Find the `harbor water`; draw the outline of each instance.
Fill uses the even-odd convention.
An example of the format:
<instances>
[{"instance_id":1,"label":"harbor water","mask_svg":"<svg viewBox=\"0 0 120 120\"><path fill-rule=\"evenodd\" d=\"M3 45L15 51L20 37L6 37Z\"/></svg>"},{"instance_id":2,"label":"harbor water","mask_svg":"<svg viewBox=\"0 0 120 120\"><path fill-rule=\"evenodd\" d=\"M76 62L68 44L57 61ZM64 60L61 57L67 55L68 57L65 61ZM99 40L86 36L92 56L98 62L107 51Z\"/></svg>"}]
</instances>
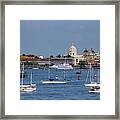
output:
<instances>
[{"instance_id":1,"label":"harbor water","mask_svg":"<svg viewBox=\"0 0 120 120\"><path fill-rule=\"evenodd\" d=\"M89 75L88 77L89 71L89 69L81 69L63 70L51 69L49 70L48 68L45 68L41 69L25 69L25 76L23 79L23 83L26 84L30 84L30 75L32 71L32 82L36 84L36 91L32 92L21 92L20 95L20 99L23 100L100 100L100 93L89 93L88 89L85 86L85 85L89 80ZM67 83L63 84L42 84L41 80L42 81L44 81L48 80L48 78L60 80L64 81L67 81ZM93 77L96 81L100 80L100 74L98 74L100 70L95 68L93 70ZM21 85L21 81L20 79L20 83ZM65 77L65 80L64 79Z\"/></svg>"}]
</instances>

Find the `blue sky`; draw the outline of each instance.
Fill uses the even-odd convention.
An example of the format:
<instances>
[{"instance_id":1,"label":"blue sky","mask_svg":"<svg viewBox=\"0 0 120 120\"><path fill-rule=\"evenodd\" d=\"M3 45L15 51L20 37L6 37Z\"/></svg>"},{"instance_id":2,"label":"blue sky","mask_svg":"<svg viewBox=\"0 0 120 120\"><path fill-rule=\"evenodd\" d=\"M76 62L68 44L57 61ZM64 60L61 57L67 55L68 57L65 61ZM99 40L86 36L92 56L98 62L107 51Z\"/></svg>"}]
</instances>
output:
<instances>
[{"instance_id":1,"label":"blue sky","mask_svg":"<svg viewBox=\"0 0 120 120\"><path fill-rule=\"evenodd\" d=\"M59 54L63 54L62 55L66 52L68 52L68 50L72 43L77 47L78 53L82 53L85 47L86 48L90 49L91 48L98 52L100 51L100 21L98 20L21 20L20 23L20 54L26 53L24 54L31 54L47 56L51 55L55 56Z\"/></svg>"}]
</instances>

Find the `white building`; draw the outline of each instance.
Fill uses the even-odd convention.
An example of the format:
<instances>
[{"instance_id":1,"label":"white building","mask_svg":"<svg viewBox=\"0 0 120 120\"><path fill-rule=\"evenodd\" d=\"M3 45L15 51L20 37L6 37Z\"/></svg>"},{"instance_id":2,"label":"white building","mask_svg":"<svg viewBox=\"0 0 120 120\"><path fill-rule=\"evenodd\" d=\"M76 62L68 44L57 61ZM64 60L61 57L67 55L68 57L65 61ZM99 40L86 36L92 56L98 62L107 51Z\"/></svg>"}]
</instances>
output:
<instances>
[{"instance_id":1,"label":"white building","mask_svg":"<svg viewBox=\"0 0 120 120\"><path fill-rule=\"evenodd\" d=\"M69 49L69 55L73 57L73 64L76 65L81 61L85 61L90 62L93 64L95 64L95 62L100 60L100 54L95 52L94 51L93 49L87 50L89 49L85 49L82 54L78 54L77 51L76 47L72 44L70 48Z\"/></svg>"},{"instance_id":2,"label":"white building","mask_svg":"<svg viewBox=\"0 0 120 120\"><path fill-rule=\"evenodd\" d=\"M72 58L73 56L74 61L73 59L73 64L76 65L80 62L78 61L84 61L85 59L83 55L84 54L77 54L77 50L75 46L74 47L73 43L69 49L69 54Z\"/></svg>"}]
</instances>

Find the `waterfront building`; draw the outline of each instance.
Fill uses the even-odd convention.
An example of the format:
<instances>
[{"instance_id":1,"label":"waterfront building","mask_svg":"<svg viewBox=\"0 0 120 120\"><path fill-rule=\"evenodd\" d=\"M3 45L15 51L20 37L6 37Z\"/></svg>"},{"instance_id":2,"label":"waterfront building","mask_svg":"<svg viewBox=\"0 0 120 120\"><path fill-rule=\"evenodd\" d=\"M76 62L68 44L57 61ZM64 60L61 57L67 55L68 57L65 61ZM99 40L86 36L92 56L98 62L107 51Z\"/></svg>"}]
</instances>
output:
<instances>
[{"instance_id":1,"label":"waterfront building","mask_svg":"<svg viewBox=\"0 0 120 120\"><path fill-rule=\"evenodd\" d=\"M62 57L58 58L56 57L51 58L49 59L50 58L46 58L40 59L41 58L27 59L22 59L21 62L21 66L24 62L25 63L25 67L32 67L30 68L35 67L39 67L49 65L50 62L50 65L55 65L64 64L66 61L67 64L71 64L72 66L73 62L73 58L66 58Z\"/></svg>"},{"instance_id":2,"label":"waterfront building","mask_svg":"<svg viewBox=\"0 0 120 120\"><path fill-rule=\"evenodd\" d=\"M77 66L76 65L80 62L78 61L84 61L85 60L83 54L77 54L77 49L73 44L73 42L71 46L69 49L69 54L72 58L73 56L73 65Z\"/></svg>"},{"instance_id":3,"label":"waterfront building","mask_svg":"<svg viewBox=\"0 0 120 120\"><path fill-rule=\"evenodd\" d=\"M99 67L100 65L100 55L97 51L96 53L93 49L84 49L82 53L80 55L78 52L76 47L72 44L69 49L68 54L64 55L58 55L55 57L51 55L51 56L46 58L43 56L30 55L26 55L24 54L20 56L21 65L23 63L25 63L25 67L35 67L48 66L50 62L51 65L57 65L66 63L74 66L81 66L88 67L86 66L90 63L94 66L95 66Z\"/></svg>"},{"instance_id":4,"label":"waterfront building","mask_svg":"<svg viewBox=\"0 0 120 120\"><path fill-rule=\"evenodd\" d=\"M51 64L53 64L57 65L66 63L67 64L73 65L73 58L71 57L67 58L63 57L58 58L56 57L50 59Z\"/></svg>"},{"instance_id":5,"label":"waterfront building","mask_svg":"<svg viewBox=\"0 0 120 120\"><path fill-rule=\"evenodd\" d=\"M69 54L73 59L73 64L74 66L78 65L80 61L84 61L88 63L92 63L94 65L100 62L100 54L95 52L92 48L90 50L86 49L85 48L82 54L78 54L77 52L77 48L73 45L73 42L71 46L69 49Z\"/></svg>"}]
</instances>

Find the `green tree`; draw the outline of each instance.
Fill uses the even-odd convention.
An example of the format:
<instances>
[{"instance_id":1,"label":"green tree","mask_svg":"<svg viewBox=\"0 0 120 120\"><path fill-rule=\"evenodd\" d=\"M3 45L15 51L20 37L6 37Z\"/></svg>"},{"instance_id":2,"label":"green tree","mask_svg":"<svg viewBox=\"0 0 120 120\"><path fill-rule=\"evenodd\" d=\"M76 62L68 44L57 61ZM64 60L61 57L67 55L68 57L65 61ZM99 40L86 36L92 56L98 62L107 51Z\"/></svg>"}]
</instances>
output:
<instances>
[{"instance_id":1,"label":"green tree","mask_svg":"<svg viewBox=\"0 0 120 120\"><path fill-rule=\"evenodd\" d=\"M27 56L24 54L22 54L22 56Z\"/></svg>"},{"instance_id":2,"label":"green tree","mask_svg":"<svg viewBox=\"0 0 120 120\"><path fill-rule=\"evenodd\" d=\"M72 56L68 54L66 57L71 58Z\"/></svg>"},{"instance_id":3,"label":"green tree","mask_svg":"<svg viewBox=\"0 0 120 120\"><path fill-rule=\"evenodd\" d=\"M50 55L50 58L53 58L53 55Z\"/></svg>"},{"instance_id":4,"label":"green tree","mask_svg":"<svg viewBox=\"0 0 120 120\"><path fill-rule=\"evenodd\" d=\"M56 57L60 58L61 56L59 53Z\"/></svg>"},{"instance_id":5,"label":"green tree","mask_svg":"<svg viewBox=\"0 0 120 120\"><path fill-rule=\"evenodd\" d=\"M85 67L87 64L87 62L85 61L79 61L78 65L81 67Z\"/></svg>"}]
</instances>

